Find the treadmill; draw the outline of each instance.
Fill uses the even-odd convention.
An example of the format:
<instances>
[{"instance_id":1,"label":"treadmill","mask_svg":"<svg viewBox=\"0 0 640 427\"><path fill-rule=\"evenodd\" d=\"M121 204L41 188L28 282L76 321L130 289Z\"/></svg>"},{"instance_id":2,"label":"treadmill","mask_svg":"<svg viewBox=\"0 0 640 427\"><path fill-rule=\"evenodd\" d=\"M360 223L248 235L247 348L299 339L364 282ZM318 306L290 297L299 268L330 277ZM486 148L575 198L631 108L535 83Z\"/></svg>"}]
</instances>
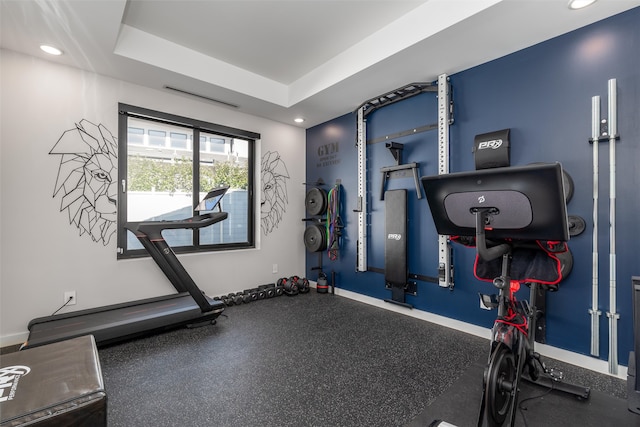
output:
<instances>
[{"instance_id":1,"label":"treadmill","mask_svg":"<svg viewBox=\"0 0 640 427\"><path fill-rule=\"evenodd\" d=\"M93 335L98 346L105 345L143 335L184 326L193 327L214 323L225 307L222 301L214 300L203 293L194 282L162 235L162 231L168 229L198 229L217 223L227 218L228 214L221 211L220 201L229 187L222 187L210 191L196 208L201 214L184 220L128 223L127 228L132 231L178 292L174 294L84 310L69 313L36 318L28 323L29 339L22 345L21 350L86 335Z\"/></svg>"}]
</instances>

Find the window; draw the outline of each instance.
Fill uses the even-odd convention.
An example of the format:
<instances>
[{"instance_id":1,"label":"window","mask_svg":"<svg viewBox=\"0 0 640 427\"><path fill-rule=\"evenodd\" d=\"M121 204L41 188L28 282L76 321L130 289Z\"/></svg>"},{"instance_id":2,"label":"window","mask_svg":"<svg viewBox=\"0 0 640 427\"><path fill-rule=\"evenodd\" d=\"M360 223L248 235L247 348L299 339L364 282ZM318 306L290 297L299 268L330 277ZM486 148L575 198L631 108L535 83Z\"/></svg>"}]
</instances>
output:
<instances>
[{"instance_id":1,"label":"window","mask_svg":"<svg viewBox=\"0 0 640 427\"><path fill-rule=\"evenodd\" d=\"M187 145L187 134L183 133L171 132L170 135L171 147L173 148L182 149L186 150L188 148Z\"/></svg>"},{"instance_id":2,"label":"window","mask_svg":"<svg viewBox=\"0 0 640 427\"><path fill-rule=\"evenodd\" d=\"M161 147L165 147L166 145L165 138L166 140L166 133L165 131L153 130L149 129L151 130L148 130L148 144L151 146Z\"/></svg>"},{"instance_id":3,"label":"window","mask_svg":"<svg viewBox=\"0 0 640 427\"><path fill-rule=\"evenodd\" d=\"M130 127L128 129L128 144L144 145L144 129L140 128Z\"/></svg>"},{"instance_id":4,"label":"window","mask_svg":"<svg viewBox=\"0 0 640 427\"><path fill-rule=\"evenodd\" d=\"M220 138L210 138L210 151L215 152L224 153L225 151L225 140Z\"/></svg>"},{"instance_id":5,"label":"window","mask_svg":"<svg viewBox=\"0 0 640 427\"><path fill-rule=\"evenodd\" d=\"M118 258L124 258L148 255L136 237L127 228L128 223L146 221L166 221L188 218L197 214L193 209L207 192L216 187L229 186L229 190L222 201L221 209L229 214L226 220L201 229L179 229L162 231L164 238L175 252L188 252L236 249L254 247L254 145L260 134L123 104L119 104L119 159L118 176L121 184L118 196Z\"/></svg>"}]
</instances>

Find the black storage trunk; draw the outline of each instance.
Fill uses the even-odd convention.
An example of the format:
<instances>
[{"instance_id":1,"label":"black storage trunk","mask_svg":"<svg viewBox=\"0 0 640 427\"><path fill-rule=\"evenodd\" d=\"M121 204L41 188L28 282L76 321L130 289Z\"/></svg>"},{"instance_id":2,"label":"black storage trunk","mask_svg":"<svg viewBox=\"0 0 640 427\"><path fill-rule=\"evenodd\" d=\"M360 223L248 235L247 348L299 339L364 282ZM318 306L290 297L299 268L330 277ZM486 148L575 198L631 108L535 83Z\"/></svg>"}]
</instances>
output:
<instances>
[{"instance_id":1,"label":"black storage trunk","mask_svg":"<svg viewBox=\"0 0 640 427\"><path fill-rule=\"evenodd\" d=\"M105 390L95 341L92 334L72 339L4 355L0 360L0 426L4 427L25 425L46 426L75 426L98 427L107 425L107 396Z\"/></svg>"}]
</instances>

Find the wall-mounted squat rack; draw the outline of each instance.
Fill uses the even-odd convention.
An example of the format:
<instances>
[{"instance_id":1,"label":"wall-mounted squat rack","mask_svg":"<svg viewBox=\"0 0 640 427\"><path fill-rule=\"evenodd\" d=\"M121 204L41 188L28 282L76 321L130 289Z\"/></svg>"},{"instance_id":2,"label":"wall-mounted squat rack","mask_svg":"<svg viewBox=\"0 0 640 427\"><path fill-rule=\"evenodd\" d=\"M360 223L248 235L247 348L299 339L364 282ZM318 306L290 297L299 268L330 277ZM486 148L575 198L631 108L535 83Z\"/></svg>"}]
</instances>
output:
<instances>
[{"instance_id":1,"label":"wall-mounted squat rack","mask_svg":"<svg viewBox=\"0 0 640 427\"><path fill-rule=\"evenodd\" d=\"M367 181L366 177L367 165L366 147L367 143L366 132L366 121L369 114L378 109L391 104L425 92L436 92L438 97L438 120L437 124L425 126L420 130L438 129L438 174L445 174L449 172L449 126L453 123L452 114L453 103L450 98L451 90L449 80L446 74L441 74L436 82L423 83L412 83L379 96L369 99L357 108L357 132L356 139L358 166L358 187L356 207L355 211L358 215L358 231L356 271L361 272L368 271L367 258ZM451 248L449 236L439 236L438 251L439 260L438 277L439 286L453 289L453 269L451 259Z\"/></svg>"},{"instance_id":2,"label":"wall-mounted squat rack","mask_svg":"<svg viewBox=\"0 0 640 427\"><path fill-rule=\"evenodd\" d=\"M449 174L449 126L453 123L452 112L452 102L450 98L450 86L446 75L443 74L438 77L438 175ZM453 279L452 251L450 241L450 236L439 235L438 242L439 265L438 270L438 274L439 286L453 289L454 284Z\"/></svg>"}]
</instances>

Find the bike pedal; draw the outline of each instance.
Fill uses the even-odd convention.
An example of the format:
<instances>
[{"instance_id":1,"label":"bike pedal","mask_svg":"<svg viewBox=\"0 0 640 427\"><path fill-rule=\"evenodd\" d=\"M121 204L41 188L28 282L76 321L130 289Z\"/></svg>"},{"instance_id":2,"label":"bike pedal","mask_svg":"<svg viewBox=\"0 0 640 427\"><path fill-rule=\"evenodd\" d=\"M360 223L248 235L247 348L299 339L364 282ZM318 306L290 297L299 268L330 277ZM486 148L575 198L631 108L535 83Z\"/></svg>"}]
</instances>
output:
<instances>
[{"instance_id":1,"label":"bike pedal","mask_svg":"<svg viewBox=\"0 0 640 427\"><path fill-rule=\"evenodd\" d=\"M557 381L561 381L563 378L563 372L559 370L552 368L550 368L546 370L546 373L550 376L552 380Z\"/></svg>"},{"instance_id":2,"label":"bike pedal","mask_svg":"<svg viewBox=\"0 0 640 427\"><path fill-rule=\"evenodd\" d=\"M480 294L479 292L481 307L490 310L498 307L498 303L496 295L490 295Z\"/></svg>"}]
</instances>

